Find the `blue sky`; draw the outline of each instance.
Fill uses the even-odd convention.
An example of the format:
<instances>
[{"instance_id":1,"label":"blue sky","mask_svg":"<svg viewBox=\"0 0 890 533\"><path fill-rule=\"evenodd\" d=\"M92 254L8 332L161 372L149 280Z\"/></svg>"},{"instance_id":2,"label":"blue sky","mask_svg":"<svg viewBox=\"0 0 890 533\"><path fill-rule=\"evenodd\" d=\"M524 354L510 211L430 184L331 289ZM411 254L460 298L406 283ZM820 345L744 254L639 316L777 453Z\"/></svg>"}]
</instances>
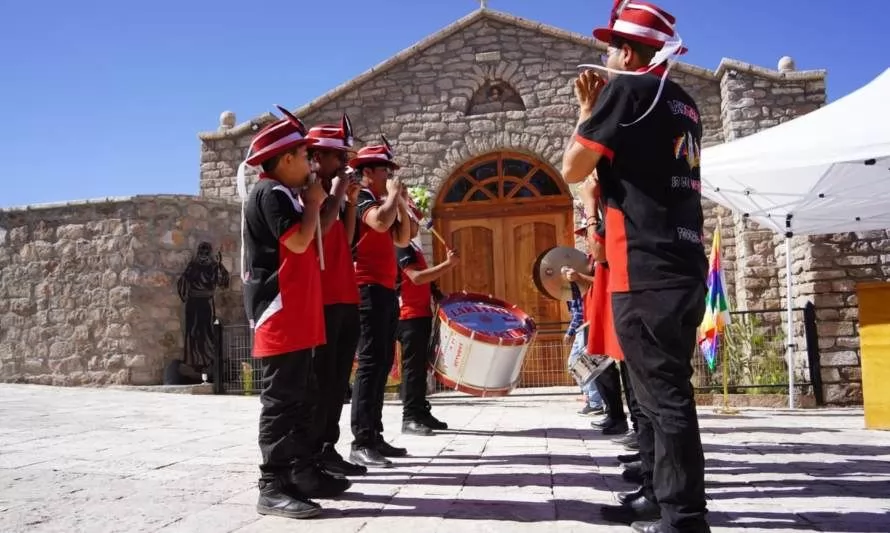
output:
<instances>
[{"instance_id":1,"label":"blue sky","mask_svg":"<svg viewBox=\"0 0 890 533\"><path fill-rule=\"evenodd\" d=\"M2 190L0 206L135 194L170 193L196 194L200 167L197 132L216 129L221 111L234 110L240 122L271 109L274 102L296 108L478 8L479 1L342 0L338 2L199 0L156 0L152 2L0 0L0 116L3 134L0 150ZM782 55L794 56L798 69L827 69L829 100L837 99L871 80L889 66L881 40L890 14L890 1L864 0L853 4L839 0L663 0L659 3L678 17L678 28L690 47L687 62L713 69L724 56L774 68ZM490 0L488 7L584 34L606 21L612 0Z\"/></svg>"}]
</instances>

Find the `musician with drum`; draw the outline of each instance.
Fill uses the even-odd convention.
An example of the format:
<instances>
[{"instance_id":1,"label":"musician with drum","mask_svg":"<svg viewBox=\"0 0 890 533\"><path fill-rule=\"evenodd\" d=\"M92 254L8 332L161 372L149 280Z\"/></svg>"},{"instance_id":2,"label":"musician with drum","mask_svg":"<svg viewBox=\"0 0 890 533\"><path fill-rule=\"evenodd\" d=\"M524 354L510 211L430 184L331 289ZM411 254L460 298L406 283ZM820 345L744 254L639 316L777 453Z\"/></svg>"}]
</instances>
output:
<instances>
[{"instance_id":1,"label":"musician with drum","mask_svg":"<svg viewBox=\"0 0 890 533\"><path fill-rule=\"evenodd\" d=\"M642 460L653 466L653 485L658 507L656 515L648 501L637 499L623 505L634 530L647 533L709 531L704 486L704 460L691 378L696 332L704 314L707 261L702 241L703 227L699 167L702 127L696 102L667 75L674 58L686 51L674 28L674 17L662 9L647 3L617 0L611 27L594 30L594 37L610 45L603 59L607 66L589 64L574 84L581 109L578 124L564 151L562 174L569 184L584 180L596 169L606 207L606 257L610 266L610 287L615 326L637 400L646 416L639 421ZM594 69L609 72L608 83Z\"/></svg>"},{"instance_id":2,"label":"musician with drum","mask_svg":"<svg viewBox=\"0 0 890 533\"><path fill-rule=\"evenodd\" d=\"M351 419L353 438L350 461L359 465L388 468L393 465L386 457L399 457L407 455L407 449L392 446L383 440L382 410L388 374L393 364L398 316L398 304L396 286L398 271L395 248L407 246L410 241L410 227L407 210L407 189L392 173L400 167L395 162L391 147L384 137L383 144L364 146L348 164L361 176L363 188L358 195L357 215L359 220L353 248L355 271L360 297L359 311L360 331L358 350L358 362L353 385Z\"/></svg>"},{"instance_id":3,"label":"musician with drum","mask_svg":"<svg viewBox=\"0 0 890 533\"><path fill-rule=\"evenodd\" d=\"M306 136L317 141L309 149L309 157L314 166L316 175L329 195L321 209L320 222L323 232L323 253L325 269L320 272L326 334L326 343L315 350L313 367L317 388L317 401L313 426L317 433L315 447L321 466L329 473L340 475L361 475L367 472L367 467L346 462L334 448L340 437L339 424L359 336L359 294L350 246L354 236L356 221L356 204L361 185L346 174L347 153L353 142L352 129L348 117L344 114L339 124L323 124L312 127Z\"/></svg>"},{"instance_id":4,"label":"musician with drum","mask_svg":"<svg viewBox=\"0 0 890 533\"><path fill-rule=\"evenodd\" d=\"M449 426L432 415L430 405L426 398L426 382L427 368L430 361L430 342L432 334L433 318L432 302L435 291L434 282L460 263L456 251L449 250L445 261L432 267L428 267L422 250L415 240L418 234L423 214L409 197L411 240L408 246L398 248L397 256L400 273L399 301L400 311L397 337L401 348L402 364L403 417L402 433L427 436L435 429L444 430ZM437 295L441 300L441 292Z\"/></svg>"}]
</instances>

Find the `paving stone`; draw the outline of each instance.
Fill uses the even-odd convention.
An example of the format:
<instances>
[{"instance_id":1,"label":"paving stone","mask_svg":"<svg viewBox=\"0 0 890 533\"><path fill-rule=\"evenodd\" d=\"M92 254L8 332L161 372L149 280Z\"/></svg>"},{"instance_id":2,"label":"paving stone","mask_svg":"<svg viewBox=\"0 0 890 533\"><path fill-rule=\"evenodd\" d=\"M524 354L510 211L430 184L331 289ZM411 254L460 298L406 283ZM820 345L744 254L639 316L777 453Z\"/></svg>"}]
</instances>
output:
<instances>
[{"instance_id":1,"label":"paving stone","mask_svg":"<svg viewBox=\"0 0 890 533\"><path fill-rule=\"evenodd\" d=\"M258 451L256 447L257 398L225 396L170 395L139 391L59 389L37 386L0 385L0 532L214 532L218 533L394 531L454 532L520 532L545 529L558 532L629 531L626 526L603 523L599 516L599 506L615 503L616 493L635 488L622 480L616 455L624 451L589 427L589 418L577 416L575 397L550 390L528 395L485 400L451 394L433 396L434 413L455 428L428 438L396 433L402 410L396 401L384 407L385 438L396 445L408 447L411 456L394 460L396 467L355 478L351 490L336 500L320 500L325 512L317 519L298 521L260 516L255 512ZM700 411L707 462L706 484L713 532L759 531L882 531L890 508L890 440L887 433L863 431L861 409L800 411L749 409L734 417L715 417L707 410ZM349 435L348 419L343 418L343 436ZM349 453L346 437L339 451ZM47 502L65 502L48 508Z\"/></svg>"}]
</instances>

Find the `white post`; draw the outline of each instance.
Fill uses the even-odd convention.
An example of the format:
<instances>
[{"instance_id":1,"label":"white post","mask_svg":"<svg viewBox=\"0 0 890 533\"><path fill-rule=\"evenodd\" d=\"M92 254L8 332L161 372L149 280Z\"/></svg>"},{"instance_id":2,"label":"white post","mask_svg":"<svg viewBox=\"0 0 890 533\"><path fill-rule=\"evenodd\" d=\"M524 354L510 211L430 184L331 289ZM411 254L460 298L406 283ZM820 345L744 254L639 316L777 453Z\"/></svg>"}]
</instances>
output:
<instances>
[{"instance_id":1,"label":"white post","mask_svg":"<svg viewBox=\"0 0 890 533\"><path fill-rule=\"evenodd\" d=\"M787 311L786 324L787 328L786 339L786 354L788 369L788 374L789 408L794 409L794 364L793 319L793 304L792 293L793 283L792 278L791 237L786 235L785 242L786 264L786 289Z\"/></svg>"}]
</instances>

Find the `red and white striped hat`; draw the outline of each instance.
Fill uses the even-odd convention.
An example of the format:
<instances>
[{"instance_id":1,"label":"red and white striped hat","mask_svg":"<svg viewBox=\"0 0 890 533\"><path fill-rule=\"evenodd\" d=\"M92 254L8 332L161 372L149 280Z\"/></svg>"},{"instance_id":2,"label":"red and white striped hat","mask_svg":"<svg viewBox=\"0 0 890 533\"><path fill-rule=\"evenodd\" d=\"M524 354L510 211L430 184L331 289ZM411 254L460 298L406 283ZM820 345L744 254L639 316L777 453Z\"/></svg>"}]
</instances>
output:
<instances>
[{"instance_id":1,"label":"red and white striped hat","mask_svg":"<svg viewBox=\"0 0 890 533\"><path fill-rule=\"evenodd\" d=\"M300 145L311 145L317 143L316 139L307 138L306 129L298 119L289 117L277 121L264 128L256 134L249 147L248 156L245 161L247 165L256 166L261 164L269 159Z\"/></svg>"},{"instance_id":2,"label":"red and white striped hat","mask_svg":"<svg viewBox=\"0 0 890 533\"><path fill-rule=\"evenodd\" d=\"M353 137L351 125L347 115L344 113L340 125L324 124L313 126L308 133L308 138L316 139L318 141L312 148L318 148L331 149L341 151L347 151L353 144Z\"/></svg>"},{"instance_id":3,"label":"red and white striped hat","mask_svg":"<svg viewBox=\"0 0 890 533\"><path fill-rule=\"evenodd\" d=\"M389 166L394 169L398 169L401 167L394 162L394 157L392 147L385 136L381 136L383 141L383 145L371 145L361 148L353 159L348 162L349 166L355 169L369 165L384 165Z\"/></svg>"},{"instance_id":4,"label":"red and white striped hat","mask_svg":"<svg viewBox=\"0 0 890 533\"><path fill-rule=\"evenodd\" d=\"M660 49L669 41L673 40L675 36L674 25L676 21L675 17L656 5L639 1L624 2L616 0L612 15L612 22L609 28L597 28L592 32L595 38L608 44L616 37L640 43ZM686 47L682 47L674 53L679 56L687 51Z\"/></svg>"}]
</instances>

